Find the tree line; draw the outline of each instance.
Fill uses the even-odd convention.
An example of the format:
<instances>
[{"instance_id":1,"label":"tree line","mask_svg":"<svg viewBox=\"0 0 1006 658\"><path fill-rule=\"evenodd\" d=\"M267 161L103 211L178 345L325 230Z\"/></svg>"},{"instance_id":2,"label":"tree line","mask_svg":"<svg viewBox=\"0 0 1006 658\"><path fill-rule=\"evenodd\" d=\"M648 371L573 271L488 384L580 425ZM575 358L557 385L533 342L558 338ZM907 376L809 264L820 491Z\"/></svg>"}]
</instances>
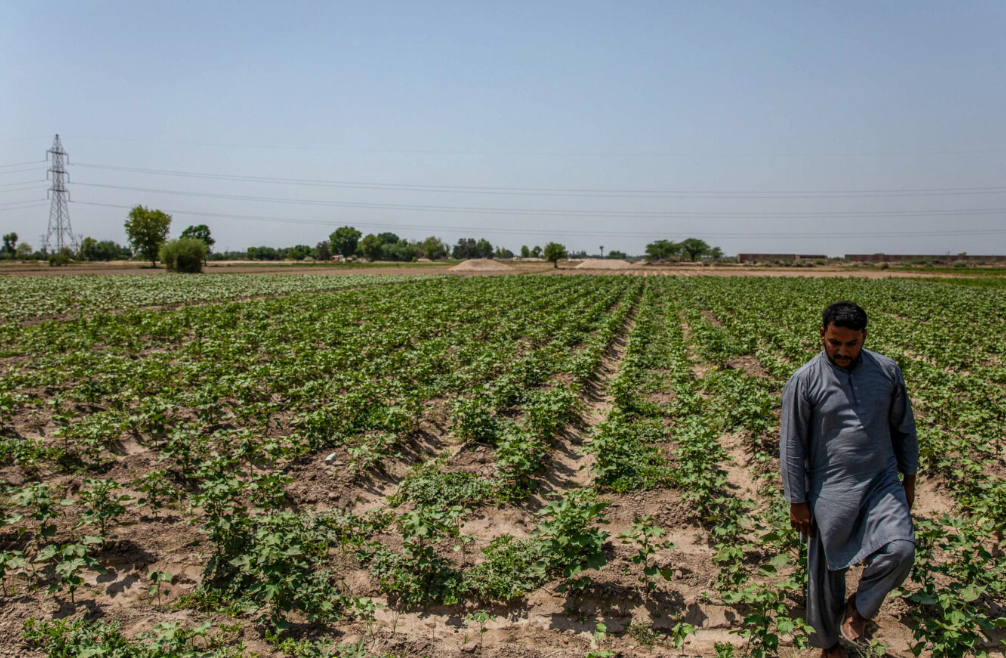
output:
<instances>
[{"instance_id":1,"label":"tree line","mask_svg":"<svg viewBox=\"0 0 1006 658\"><path fill-rule=\"evenodd\" d=\"M212 252L215 241L207 225L188 226L173 242L167 239L172 219L168 213L138 205L131 209L124 225L128 242L126 247L110 240L100 241L90 237L84 238L76 252L65 248L58 255L35 250L26 243L18 243L17 233L4 234L0 258L47 259L54 265L66 264L72 260L101 261L143 259L155 266L159 260L173 270L182 262L186 268L198 268L209 260L225 260L244 259L265 261L306 260L328 261L338 256L344 259L363 258L372 261L411 262L424 258L429 260L489 258L508 259L516 257L510 249L492 245L487 239L461 238L452 246L433 235L422 240L410 240L389 232L364 234L352 226L342 226L314 246L303 245L281 248L266 246L250 247L243 251ZM723 257L723 250L697 238L688 238L679 242L659 240L646 245L647 260L715 260ZM592 257L584 251L568 252L562 244L551 242L544 247L522 245L520 258L541 258L554 264L563 259ZM610 250L607 258L628 258L624 251ZM600 254L604 258L604 247L600 246Z\"/></svg>"},{"instance_id":2,"label":"tree line","mask_svg":"<svg viewBox=\"0 0 1006 658\"><path fill-rule=\"evenodd\" d=\"M723 252L721 248L711 246L703 240L696 238L688 238L680 242L676 242L669 240L658 240L647 245L645 251L647 260L669 260L673 261L686 259L691 261L704 260L715 260L723 257Z\"/></svg>"}]
</instances>

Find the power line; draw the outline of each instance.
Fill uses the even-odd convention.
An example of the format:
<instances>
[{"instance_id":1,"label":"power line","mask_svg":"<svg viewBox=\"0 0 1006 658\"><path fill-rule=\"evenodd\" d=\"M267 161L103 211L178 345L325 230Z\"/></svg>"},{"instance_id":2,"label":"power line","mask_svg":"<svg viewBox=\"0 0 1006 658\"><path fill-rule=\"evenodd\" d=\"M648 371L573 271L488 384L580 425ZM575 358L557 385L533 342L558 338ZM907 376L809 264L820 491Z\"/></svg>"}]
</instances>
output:
<instances>
[{"instance_id":1,"label":"power line","mask_svg":"<svg viewBox=\"0 0 1006 658\"><path fill-rule=\"evenodd\" d=\"M48 182L44 180L35 180L33 181L21 181L3 184L0 184L0 188L11 187L11 186L33 184L40 184L44 185Z\"/></svg>"},{"instance_id":2,"label":"power line","mask_svg":"<svg viewBox=\"0 0 1006 658\"><path fill-rule=\"evenodd\" d=\"M796 153L688 153L576 151L519 151L412 149L383 149L336 147L221 143L157 140L116 137L104 137L71 135L75 139L180 146L191 146L211 148L238 148L272 150L394 154L443 155L511 156L532 157L600 157L623 158L765 158L814 157L818 158L934 156L991 154L1006 153L1006 149L960 149L921 151L890 151L831 153L812 152Z\"/></svg>"},{"instance_id":3,"label":"power line","mask_svg":"<svg viewBox=\"0 0 1006 658\"><path fill-rule=\"evenodd\" d=\"M76 167L123 172L239 182L394 191L475 194L550 196L626 197L762 198L830 198L965 195L1005 193L1006 186L947 188L802 190L663 190L629 189L549 188L409 184L272 177L141 168L85 163L75 163Z\"/></svg>"},{"instance_id":4,"label":"power line","mask_svg":"<svg viewBox=\"0 0 1006 658\"><path fill-rule=\"evenodd\" d=\"M29 141L46 138L48 136L35 136L33 137L26 137L18 138L4 139L0 140L0 143L13 143L18 142Z\"/></svg>"},{"instance_id":5,"label":"power line","mask_svg":"<svg viewBox=\"0 0 1006 658\"><path fill-rule=\"evenodd\" d=\"M33 199L31 200L13 202L2 204L0 204L0 210L14 210L32 207L36 205L43 205L49 202L47 199Z\"/></svg>"},{"instance_id":6,"label":"power line","mask_svg":"<svg viewBox=\"0 0 1006 658\"><path fill-rule=\"evenodd\" d=\"M76 186L217 199L332 207L430 212L444 212L474 214L519 214L533 216L574 217L615 217L652 218L684 217L693 218L843 218L866 217L934 217L1001 214L1006 213L1006 208L989 208L948 210L846 211L833 212L699 211L578 210L480 207L374 203L268 197L136 187L80 182L74 182Z\"/></svg>"},{"instance_id":7,"label":"power line","mask_svg":"<svg viewBox=\"0 0 1006 658\"><path fill-rule=\"evenodd\" d=\"M28 165L43 164L47 161L41 160L39 161L33 161L0 165L0 169L11 167L25 166Z\"/></svg>"},{"instance_id":8,"label":"power line","mask_svg":"<svg viewBox=\"0 0 1006 658\"><path fill-rule=\"evenodd\" d=\"M26 186L22 187L13 187L10 189L0 189L0 194L7 193L11 193L25 190L40 189L47 187L44 183L40 184L34 181L30 184L18 183L17 184ZM11 183L6 185L0 185L0 187L6 188L7 187L11 187Z\"/></svg>"},{"instance_id":9,"label":"power line","mask_svg":"<svg viewBox=\"0 0 1006 658\"><path fill-rule=\"evenodd\" d=\"M0 171L0 175L4 175L18 173L27 172L29 171L36 172L40 171L38 167L33 167L29 168L19 169L7 171Z\"/></svg>"},{"instance_id":10,"label":"power line","mask_svg":"<svg viewBox=\"0 0 1006 658\"><path fill-rule=\"evenodd\" d=\"M478 234L483 233L557 235L611 237L663 237L686 232L679 230L666 230L647 232L566 230L485 228L357 222L353 221L354 226L380 229L450 231ZM700 232L705 237L759 239L782 239L815 237L838 238L919 237L1005 234L1006 229L979 229L966 231L954 230L905 232L897 231L849 234L820 232L806 233L786 233ZM326 226L346 225L347 220L323 220L300 218L232 214L185 210L173 210L167 209L163 211L171 214L246 220ZM81 201L73 201L74 204L127 209L133 206Z\"/></svg>"}]
</instances>

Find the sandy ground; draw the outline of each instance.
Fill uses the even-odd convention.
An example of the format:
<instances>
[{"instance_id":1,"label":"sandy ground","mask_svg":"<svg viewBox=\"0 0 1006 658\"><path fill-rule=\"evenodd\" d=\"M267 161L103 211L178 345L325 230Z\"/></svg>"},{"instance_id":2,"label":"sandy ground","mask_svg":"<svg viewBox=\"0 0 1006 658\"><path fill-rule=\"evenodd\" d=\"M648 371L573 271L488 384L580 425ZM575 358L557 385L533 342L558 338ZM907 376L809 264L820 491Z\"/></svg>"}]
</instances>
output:
<instances>
[{"instance_id":1,"label":"sandy ground","mask_svg":"<svg viewBox=\"0 0 1006 658\"><path fill-rule=\"evenodd\" d=\"M400 614L389 607L379 608L374 629L360 623L339 624L325 637L339 643L369 638L371 655L426 656L433 658L463 658L468 654L498 658L581 658L588 652L597 622L603 622L612 636L596 648L615 650L618 656L662 657L679 656L715 657L714 643L731 641L740 647L743 641L729 632L737 628L742 612L716 602L714 550L705 531L690 521L679 490L663 488L647 491L604 495L612 537L630 526L635 516L652 515L678 549L656 553L656 563L674 566L674 580L660 584L647 601L637 593L638 567L630 563L631 551L612 538L609 566L592 574L595 582L584 595L573 601L551 585L532 592L518 604L489 608L496 619L487 625L483 649L477 648L478 633L464 623L470 609L441 607ZM89 576L75 606L36 594L6 600L0 608L0 657L31 656L16 639L27 616L54 618L80 614L121 621L128 637L149 630L160 621L179 621L191 627L208 616L191 610L154 609L146 593L150 571L165 571L177 575L164 594L167 604L196 589L210 549L183 507L151 516L130 510L127 521L133 525L116 530L120 538L98 556L111 570L104 577ZM345 449L338 449L334 467L323 464L324 453L310 455L289 465L285 471L295 479L286 492L297 509L323 511L337 508L359 512L387 506L387 499L413 464L448 450L447 469L489 474L493 466L491 450L464 445L447 430L446 413L433 402L414 440L381 471L354 478L344 475ZM604 390L620 368L631 318L602 361L598 382L584 393L582 416L560 435L541 480L539 492L521 503L480 509L462 530L473 537L470 556L502 532L527 537L547 493L565 491L588 483L591 458L578 451L592 428L610 412L611 400ZM746 438L728 433L719 439L732 460L723 465L735 495L760 500ZM117 464L103 476L126 482L158 468L157 452L127 438L119 445ZM888 656L909 657L910 629L900 616L907 611L900 601L890 601L882 610L877 633L891 648ZM377 591L365 568L348 561L342 573L348 591L386 606L389 601ZM932 516L953 507L936 481L920 481L916 514ZM221 614L209 614L215 625L238 623L246 646L264 656L280 656L247 619L236 620ZM633 632L667 632L680 620L693 624L698 631L682 651L644 634L635 639ZM52 436L51 419L26 417L14 421L21 435L36 437ZM766 373L756 358L748 356L733 360L729 365L756 377ZM23 474L11 465L0 469L0 479L16 486L24 482ZM81 476L57 476L51 483L77 488ZM853 569L848 578L851 588L858 573ZM650 275L684 273L655 270ZM697 274L710 268L691 268ZM124 493L140 495L130 487ZM575 274L563 267L560 274Z\"/></svg>"},{"instance_id":2,"label":"sandy ground","mask_svg":"<svg viewBox=\"0 0 1006 658\"><path fill-rule=\"evenodd\" d=\"M688 264L662 265L630 264L628 268L605 268L579 267L586 261L564 261L555 269L550 263L538 261L504 263L512 270L474 270L449 272L455 263L384 264L366 266L306 264L291 262L262 263L256 265L254 261L216 261L209 264L204 271L212 273L363 274L386 275L441 275L448 273L464 276L478 275L523 274L549 274L606 275L623 273L641 276L664 275L687 276L762 276L823 278L834 277L850 277L874 279L924 277L954 277L959 275L942 273L930 273L921 268L916 271L895 271L844 266L828 266L803 268L789 267L758 267L727 265L714 265L708 266ZM167 271L161 266L154 268L134 262L118 261L109 263L82 263L64 267L51 267L45 264L31 263L0 263L0 275L58 276L81 274L111 274L126 273L152 275L163 275Z\"/></svg>"}]
</instances>

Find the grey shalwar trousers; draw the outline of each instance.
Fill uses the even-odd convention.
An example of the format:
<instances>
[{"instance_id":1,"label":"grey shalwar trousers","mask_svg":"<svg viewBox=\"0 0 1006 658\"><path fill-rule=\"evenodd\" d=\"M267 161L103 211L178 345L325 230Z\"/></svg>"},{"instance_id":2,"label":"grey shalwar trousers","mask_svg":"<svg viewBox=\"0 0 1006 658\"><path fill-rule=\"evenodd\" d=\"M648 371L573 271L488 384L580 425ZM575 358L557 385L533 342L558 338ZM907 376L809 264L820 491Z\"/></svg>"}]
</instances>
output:
<instances>
[{"instance_id":1,"label":"grey shalwar trousers","mask_svg":"<svg viewBox=\"0 0 1006 658\"><path fill-rule=\"evenodd\" d=\"M806 623L815 629L809 638L811 646L822 648L831 648L839 641L841 625L844 619L847 568L838 570L828 570L822 543L819 536L808 541L808 591L806 611ZM871 620L878 612L887 594L902 583L910 573L914 558L914 543L906 540L895 540L886 544L866 558L867 566L861 577L855 597L855 604L861 616Z\"/></svg>"}]
</instances>

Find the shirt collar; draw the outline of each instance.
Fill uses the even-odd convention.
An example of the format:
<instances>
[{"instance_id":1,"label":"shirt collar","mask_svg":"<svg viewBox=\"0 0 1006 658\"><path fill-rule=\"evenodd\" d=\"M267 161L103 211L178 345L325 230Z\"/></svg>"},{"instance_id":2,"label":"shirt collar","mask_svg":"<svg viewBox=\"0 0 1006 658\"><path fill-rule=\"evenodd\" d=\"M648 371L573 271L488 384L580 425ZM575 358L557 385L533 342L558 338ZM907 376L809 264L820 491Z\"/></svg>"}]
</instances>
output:
<instances>
[{"instance_id":1,"label":"shirt collar","mask_svg":"<svg viewBox=\"0 0 1006 658\"><path fill-rule=\"evenodd\" d=\"M826 350L822 349L821 352L822 357L830 366L836 370L842 371L850 373L857 369L857 368L863 361L863 352L862 348L856 359L852 362L848 368L844 368L836 365L828 356Z\"/></svg>"}]
</instances>

